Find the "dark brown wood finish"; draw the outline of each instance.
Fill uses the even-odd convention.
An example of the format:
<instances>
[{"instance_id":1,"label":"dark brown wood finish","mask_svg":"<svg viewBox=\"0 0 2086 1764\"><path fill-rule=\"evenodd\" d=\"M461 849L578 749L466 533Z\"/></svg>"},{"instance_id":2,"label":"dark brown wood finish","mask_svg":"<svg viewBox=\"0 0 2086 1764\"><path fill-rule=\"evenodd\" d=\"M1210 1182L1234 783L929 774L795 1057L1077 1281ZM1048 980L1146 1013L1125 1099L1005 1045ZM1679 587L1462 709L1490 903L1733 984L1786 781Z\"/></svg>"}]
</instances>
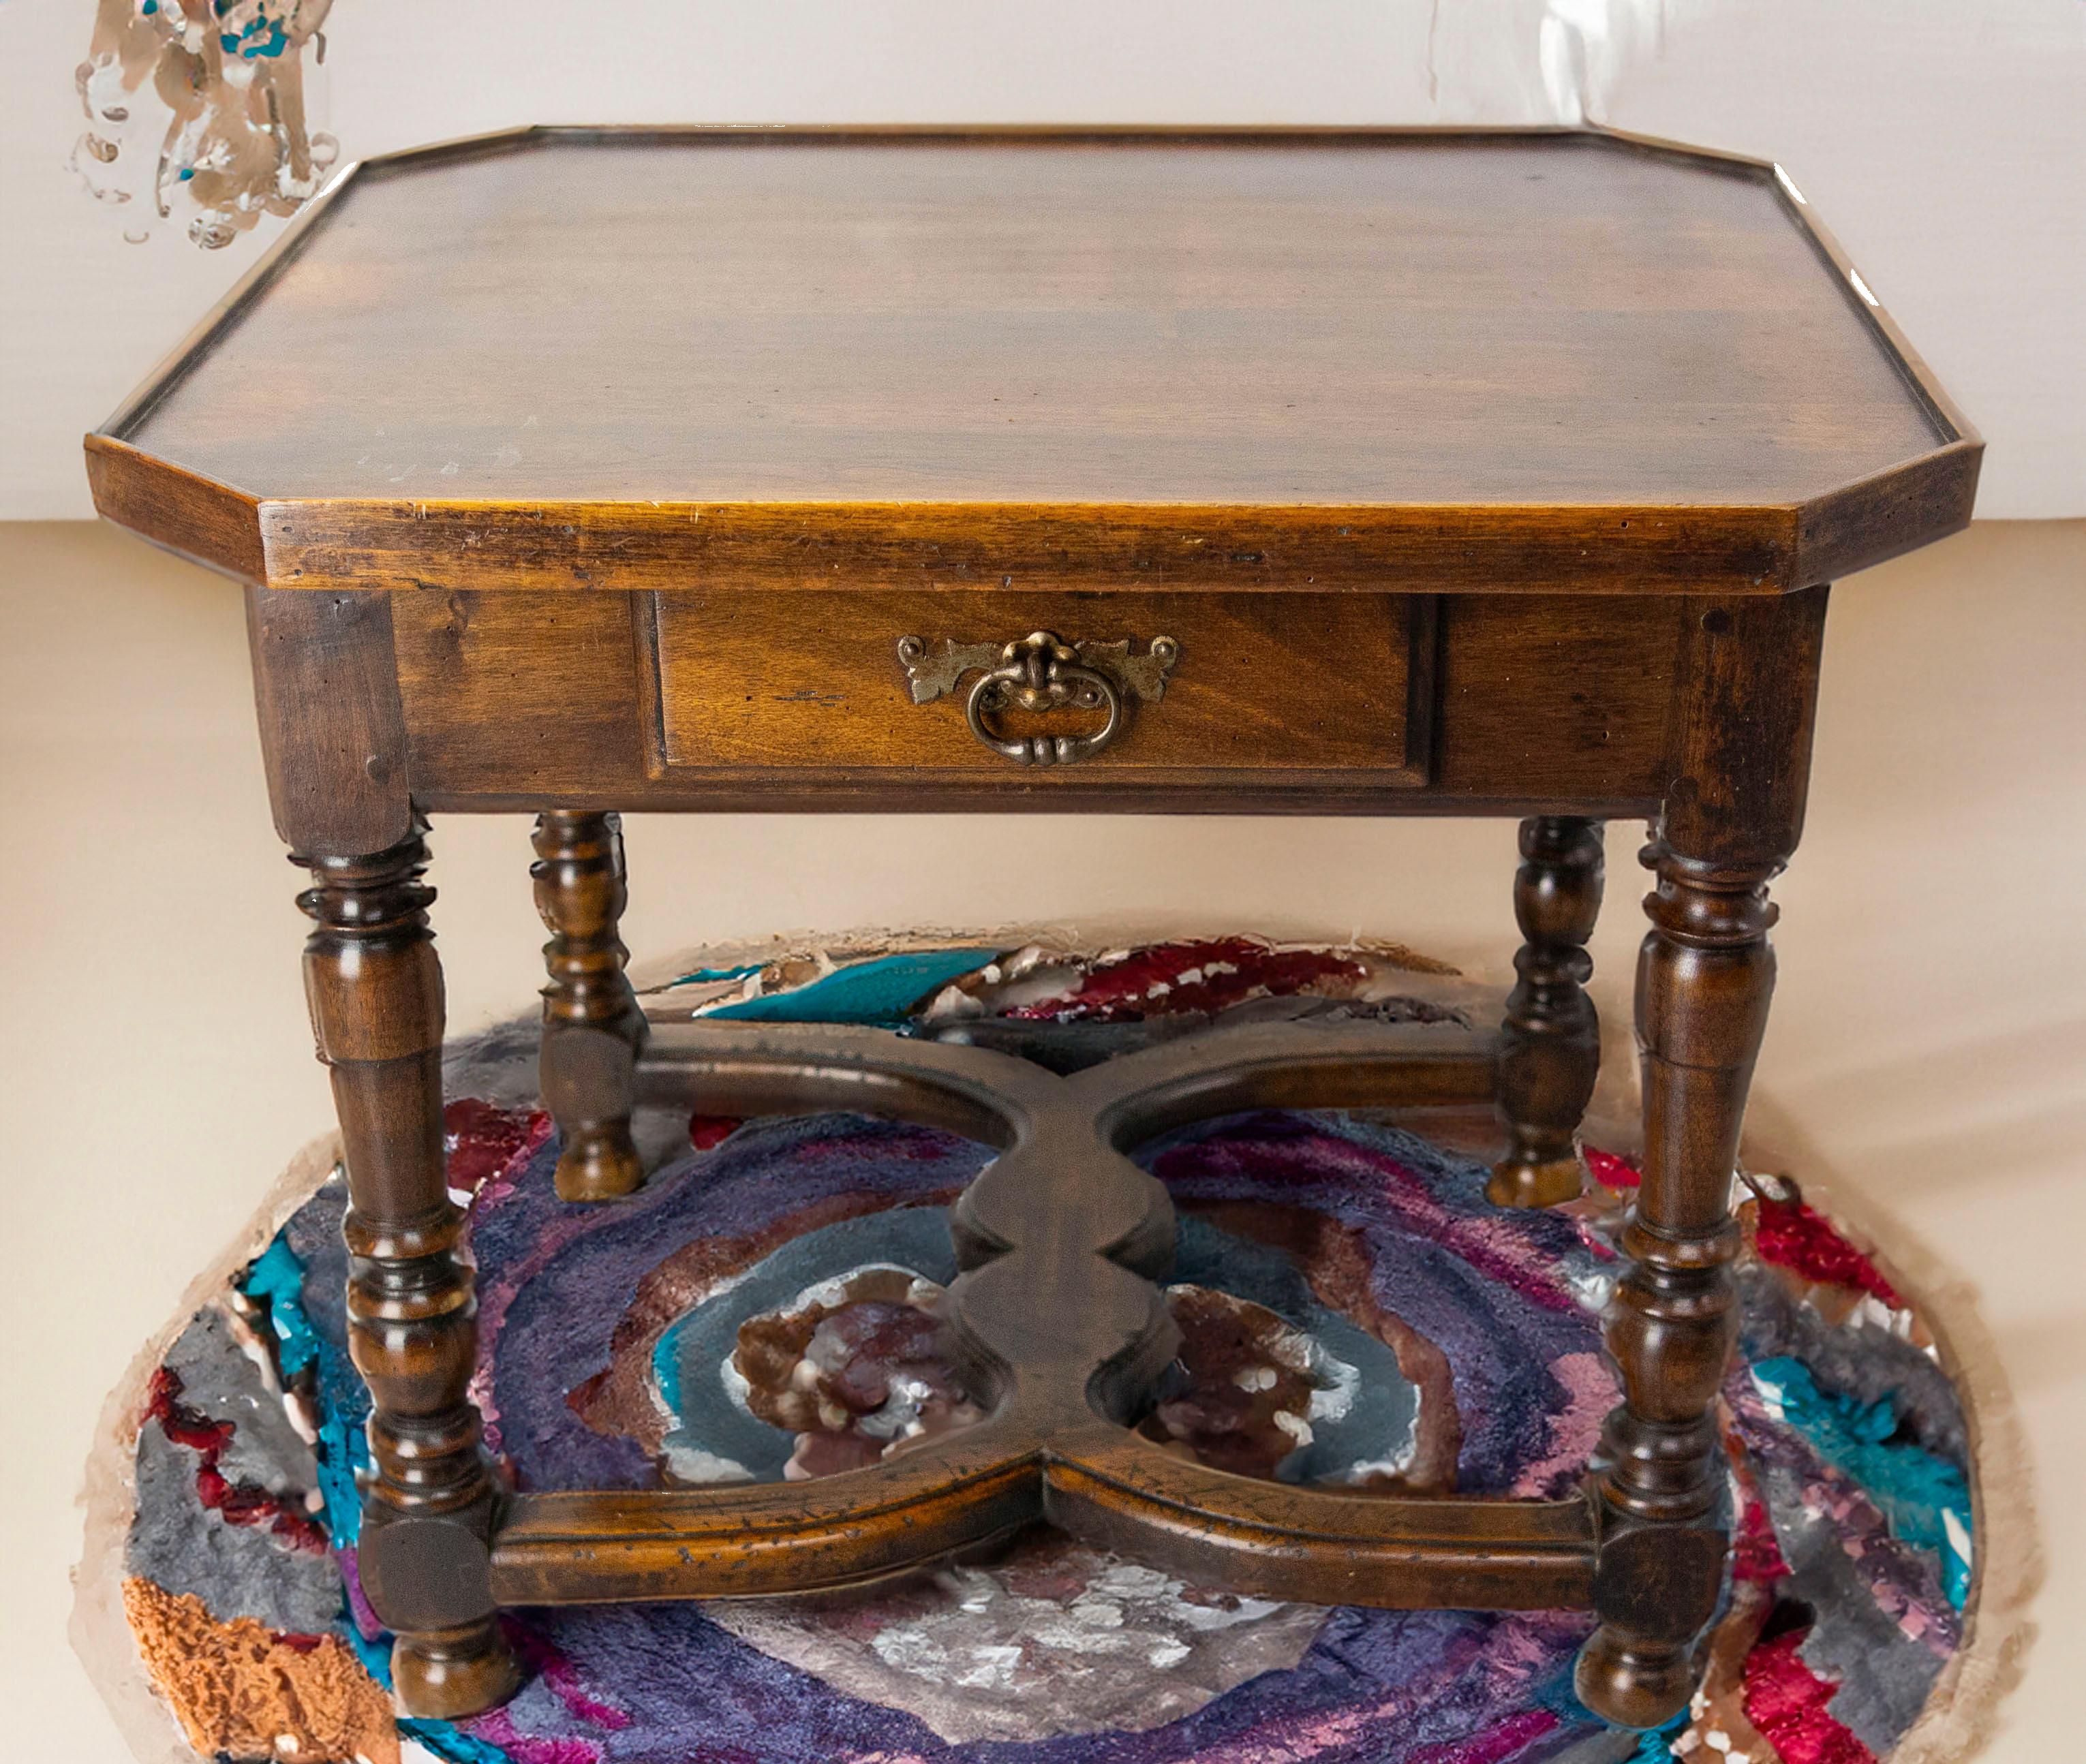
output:
<instances>
[{"instance_id":1,"label":"dark brown wood finish","mask_svg":"<svg viewBox=\"0 0 2086 1764\"><path fill-rule=\"evenodd\" d=\"M315 877L307 980L346 1146L354 1350L377 1403L362 1566L414 1713L466 1714L513 1688L500 1605L813 1590L900 1573L1040 1520L1245 1592L1384 1605L1590 1606L1580 1694L1611 1719L1656 1725L1684 1705L1723 1563L1709 1409L1732 1341L1731 1175L1773 975L1767 889L1799 835L1828 577L1937 538L1968 520L1981 446L1779 168L1581 131L710 130L528 130L394 156L346 174L87 449L98 506L113 520L246 582L258 708L277 827ZM568 1199L626 1194L642 1177L628 1123L641 1093L730 1114L858 1107L968 1133L999 1153L959 1205L952 1326L989 1420L868 1470L786 1488L497 1495L467 1398L473 1297L441 1170L441 986L426 916L424 816L451 810L536 814L536 893L550 933L543 1088L565 1140L556 1181ZM646 1030L623 972L620 810L1500 814L1524 818L1519 976L1496 1050L1352 1025L1210 1035L1062 1079L1005 1055L843 1031ZM1539 1205L1577 1188L1573 1137L1599 1057L1584 950L1601 895L1599 820L1639 814L1655 822L1637 1014L1645 1090L1645 1167L1607 1335L1626 1386L1585 1498L1533 1504L1394 1499L1253 1481L1183 1464L1126 1430L1170 1353L1171 1207L1125 1154L1146 1137L1232 1108L1497 1103L1511 1137L1494 1198ZM971 722L970 687L921 691L898 640L984 652L1040 631L1026 702ZM1127 674L1110 741L1081 746L1110 700L1044 691L1096 647L1173 640L1163 692ZM1022 716L1080 729L1043 753Z\"/></svg>"},{"instance_id":2,"label":"dark brown wood finish","mask_svg":"<svg viewBox=\"0 0 2086 1764\"><path fill-rule=\"evenodd\" d=\"M415 822L405 725L394 644L390 597L357 592L295 595L253 588L246 595L249 647L265 769L278 833L295 849L355 853L385 850L407 838Z\"/></svg>"},{"instance_id":3,"label":"dark brown wood finish","mask_svg":"<svg viewBox=\"0 0 2086 1764\"><path fill-rule=\"evenodd\" d=\"M1584 988L1592 969L1585 946L1592 934L1602 899L1604 873L1603 823L1573 816L1529 818L1520 827L1521 865L1514 886L1515 913L1525 941L1514 961L1518 981L1507 1001L1498 1074L1500 1113L1509 1134L1507 1152L1494 1168L1487 1194L1500 1205L1548 1206L1576 1198L1584 1181L1576 1133L1597 1081L1600 1053L1599 1014Z\"/></svg>"},{"instance_id":4,"label":"dark brown wood finish","mask_svg":"<svg viewBox=\"0 0 2086 1764\"><path fill-rule=\"evenodd\" d=\"M644 1173L631 1133L636 1061L646 1039L645 1018L624 971L628 954L617 932L626 893L620 821L615 814L553 810L538 816L534 844L538 857L531 869L539 913L552 935L544 951L551 982L544 990L542 1095L559 1128L562 1146L555 1175L557 1192L567 1201L602 1201L628 1194L641 1185Z\"/></svg>"},{"instance_id":5,"label":"dark brown wood finish","mask_svg":"<svg viewBox=\"0 0 2086 1764\"><path fill-rule=\"evenodd\" d=\"M1174 1221L1163 1188L1122 1155L1159 1133L1253 1107L1439 1107L1482 1101L1492 1092L1490 1051L1465 1035L1352 1025L1219 1031L1059 1078L1016 1057L981 1048L896 1039L871 1031L663 1025L640 1080L648 1095L742 1114L837 1106L958 1130L998 1148L1000 1157L965 1191L955 1227L963 1273L950 1294L949 1318L990 1418L978 1429L924 1443L875 1469L804 1484L663 1493L537 1494L517 1499L494 1540L493 1588L503 1603L735 1596L860 1584L925 1565L1041 1517L1088 1538L1259 1596L1416 1609L1446 1602L1482 1609L1539 1609L1589 1602L1597 1568L1597 1528L1590 1501L1488 1504L1290 1488L1189 1465L1125 1430L1174 1350L1175 1335L1156 1286L1171 1266Z\"/></svg>"},{"instance_id":6,"label":"dark brown wood finish","mask_svg":"<svg viewBox=\"0 0 2086 1764\"><path fill-rule=\"evenodd\" d=\"M1071 790L1147 780L1177 786L1189 781L1320 774L1350 788L1424 784L1434 684L1435 606L1424 596L1309 596L1292 603L1262 596L1007 593L983 596L781 595L749 606L743 597L663 593L636 606L641 693L655 691L659 714L650 770L661 780L848 772L861 781L917 788L1009 776L1007 761L975 739L965 725L961 689L917 705L911 699L897 645L909 635L934 651L947 644L996 646L1045 628L1073 641L1122 642L1140 653L1156 639L1169 639L1179 652L1157 700L1130 704L1125 734L1091 762L1052 773Z\"/></svg>"},{"instance_id":7,"label":"dark brown wood finish","mask_svg":"<svg viewBox=\"0 0 2086 1764\"><path fill-rule=\"evenodd\" d=\"M588 590L1160 587L1182 590L1373 591L1419 579L1435 592L1771 593L1804 587L1966 521L1981 448L1777 168L1582 131L530 130L360 167L88 449L101 507L167 544L271 586Z\"/></svg>"},{"instance_id":8,"label":"dark brown wood finish","mask_svg":"<svg viewBox=\"0 0 2086 1764\"><path fill-rule=\"evenodd\" d=\"M305 981L319 1056L330 1069L351 1201L343 1228L351 1258L347 1307L351 1354L372 1396L368 1436L373 1465L359 1549L360 1575L374 1608L397 1634L392 1664L400 1696L417 1713L444 1716L470 1712L505 1698L519 1679L496 1624L488 1554L497 1494L480 1448L480 1419L465 1394L474 1362L475 1306L470 1266L456 1253L463 1217L445 1188L441 1075L444 992L425 912L434 894L421 880L427 851L418 827L395 846L365 856L302 852L316 883L298 902L316 925L306 945Z\"/></svg>"},{"instance_id":9,"label":"dark brown wood finish","mask_svg":"<svg viewBox=\"0 0 2086 1764\"><path fill-rule=\"evenodd\" d=\"M1386 633L1342 648L1317 627L1282 628L1278 612L1181 627L1219 640L1186 638L1168 699L1145 708L1116 752L1088 765L1041 771L1002 764L980 771L947 704L912 705L893 649L910 597L857 623L838 598L824 601L835 652L872 670L832 683L849 712L852 746L821 755L800 750L790 764L669 767L662 764L658 669L646 597L483 593L391 596L396 667L410 733L415 801L432 811L538 810L547 801L575 808L759 810L1052 810L1075 793L1079 808L1151 812L1385 813L1392 786L1399 813L1527 813L1577 808L1620 817L1656 812L1666 765L1669 700L1683 634L1684 603L1661 597L1420 597L1408 617L1357 605L1333 628ZM1397 770L1220 763L1224 751L1169 742L1173 712L1215 698L1200 726L1206 734L1228 716L1262 732L1287 723L1280 755L1308 760L1322 733L1339 755L1389 759L1396 699L1352 669L1395 661L1387 635L1410 625L1411 644L1403 716L1404 764ZM713 697L744 699L749 678L779 696L807 691L797 635L772 665L734 644ZM1083 635L1100 617L1119 635L1130 630L1097 596L1022 597L1020 605ZM782 635L803 631L802 618L747 605L748 625ZM920 742L947 737L961 768L919 767ZM1278 648L1231 642L1267 629L1271 618L1285 633ZM1387 727L1375 745L1356 725L1378 712ZM728 627L722 612L691 610L698 628ZM828 707L807 702L800 713L808 726ZM1150 742L1173 763L1150 765Z\"/></svg>"},{"instance_id":10,"label":"dark brown wood finish","mask_svg":"<svg viewBox=\"0 0 2086 1764\"><path fill-rule=\"evenodd\" d=\"M1767 934L1776 915L1765 890L1794 848L1801 832L1827 592L1821 589L1777 601L1701 606L1692 618L1684 680L1675 701L1672 780L1645 861L1656 877L1637 974L1637 1015L1645 1098L1644 1179L1623 1245L1631 1260L1607 1316L1607 1341L1623 1372L1626 1399L1606 1426L1600 1487L1608 1539L1625 1559L1664 1564L1655 1599L1634 1588L1597 1588L1596 1608L1604 1621L1579 1661L1578 1690L1588 1705L1636 1726L1655 1725L1684 1706L1694 1685L1693 1646L1717 1600L1726 1541L1712 1526L1717 1443L1711 1409L1736 1336L1735 1294L1730 1269L1741 1242L1731 1209L1746 1097L1765 1027L1774 969Z\"/></svg>"}]
</instances>

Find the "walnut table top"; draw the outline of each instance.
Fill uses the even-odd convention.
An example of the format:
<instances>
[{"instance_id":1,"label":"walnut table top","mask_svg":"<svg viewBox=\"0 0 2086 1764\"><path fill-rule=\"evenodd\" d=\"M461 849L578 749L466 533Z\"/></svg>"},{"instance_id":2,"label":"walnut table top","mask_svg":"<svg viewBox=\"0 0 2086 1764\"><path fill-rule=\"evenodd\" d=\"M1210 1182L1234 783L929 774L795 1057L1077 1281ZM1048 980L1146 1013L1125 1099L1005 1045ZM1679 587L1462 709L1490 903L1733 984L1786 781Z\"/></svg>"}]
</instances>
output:
<instances>
[{"instance_id":1,"label":"walnut table top","mask_svg":"<svg viewBox=\"0 0 2086 1764\"><path fill-rule=\"evenodd\" d=\"M1045 134L528 130L371 162L339 181L190 346L90 446L104 508L168 542L249 579L290 587L350 572L367 585L907 587L1113 580L1187 588L1379 588L1418 572L1430 588L1768 589L1809 586L1939 535L1966 517L1977 448L1786 177L1773 167L1585 133ZM526 542L487 534L528 512Z\"/></svg>"}]
</instances>

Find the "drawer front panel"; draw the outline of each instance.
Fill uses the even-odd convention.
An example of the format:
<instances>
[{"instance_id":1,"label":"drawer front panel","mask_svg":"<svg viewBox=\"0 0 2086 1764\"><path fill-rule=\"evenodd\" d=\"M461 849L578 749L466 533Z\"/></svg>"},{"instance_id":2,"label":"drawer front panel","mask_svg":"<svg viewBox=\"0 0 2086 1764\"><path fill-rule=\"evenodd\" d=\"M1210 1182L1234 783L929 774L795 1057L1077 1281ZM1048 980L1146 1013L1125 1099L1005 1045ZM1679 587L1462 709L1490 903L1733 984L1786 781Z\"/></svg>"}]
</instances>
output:
<instances>
[{"instance_id":1,"label":"drawer front panel","mask_svg":"<svg viewBox=\"0 0 2086 1764\"><path fill-rule=\"evenodd\" d=\"M1003 776L1065 786L1232 774L1245 782L1336 772L1347 784L1415 785L1426 781L1435 622L1432 600L1405 596L981 593L747 595L661 593L638 610L645 668L656 690L655 776L726 771L897 772L981 782ZM1003 651L1032 632L1050 632L1063 646L1007 664Z\"/></svg>"}]
</instances>

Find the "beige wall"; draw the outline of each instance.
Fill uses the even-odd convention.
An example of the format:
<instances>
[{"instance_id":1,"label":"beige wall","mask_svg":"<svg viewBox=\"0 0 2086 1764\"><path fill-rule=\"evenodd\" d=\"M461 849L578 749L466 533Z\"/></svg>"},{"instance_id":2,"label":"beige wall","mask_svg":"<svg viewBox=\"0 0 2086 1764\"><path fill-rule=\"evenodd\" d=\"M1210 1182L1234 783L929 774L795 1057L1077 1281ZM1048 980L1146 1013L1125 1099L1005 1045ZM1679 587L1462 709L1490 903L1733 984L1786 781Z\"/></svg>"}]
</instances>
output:
<instances>
[{"instance_id":1,"label":"beige wall","mask_svg":"<svg viewBox=\"0 0 2086 1764\"><path fill-rule=\"evenodd\" d=\"M79 1543L69 1507L100 1398L196 1271L222 1249L295 1148L329 1119L299 996L296 881L270 833L253 728L236 590L107 529L0 526L0 780L6 837L0 878L0 1098L7 1165L0 1205L11 1272L0 1286L9 1445L0 1518L0 1664L12 1735L35 1731L39 1764L114 1764L125 1755L63 1642L66 1575ZM1782 987L1761 1073L1755 1143L1829 1184L1927 1287L1950 1269L1969 1282L2024 1417L2050 1569L2037 1613L2045 1630L1993 1758L2038 1764L2076 1756L2086 1618L2086 1509L2074 1492L2086 1444L2086 725L2078 674L2086 652L2086 523L1986 526L1835 590L1810 834L1782 887ZM1507 823L734 818L632 820L631 942L640 954L786 929L1044 921L1394 934L1500 973L1509 950ZM525 822L504 817L436 826L437 918L458 1028L526 1007L536 981ZM1620 1014L1637 926L1637 827L1610 830L1611 907L1595 945L1603 1008Z\"/></svg>"}]
</instances>

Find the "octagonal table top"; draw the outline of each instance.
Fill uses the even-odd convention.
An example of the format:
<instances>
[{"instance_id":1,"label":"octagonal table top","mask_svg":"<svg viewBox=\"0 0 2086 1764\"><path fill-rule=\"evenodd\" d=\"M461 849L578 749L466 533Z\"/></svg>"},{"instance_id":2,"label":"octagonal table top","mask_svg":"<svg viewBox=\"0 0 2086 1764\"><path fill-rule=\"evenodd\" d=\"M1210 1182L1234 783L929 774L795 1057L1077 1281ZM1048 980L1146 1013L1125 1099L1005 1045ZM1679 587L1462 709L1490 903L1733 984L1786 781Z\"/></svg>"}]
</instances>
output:
<instances>
[{"instance_id":1,"label":"octagonal table top","mask_svg":"<svg viewBox=\"0 0 2086 1764\"><path fill-rule=\"evenodd\" d=\"M87 448L104 513L231 573L267 584L564 587L990 585L1009 580L1198 587L1770 592L1807 586L1936 538L1968 521L1981 446L1777 167L1588 131L529 130L406 153L351 168Z\"/></svg>"}]
</instances>

